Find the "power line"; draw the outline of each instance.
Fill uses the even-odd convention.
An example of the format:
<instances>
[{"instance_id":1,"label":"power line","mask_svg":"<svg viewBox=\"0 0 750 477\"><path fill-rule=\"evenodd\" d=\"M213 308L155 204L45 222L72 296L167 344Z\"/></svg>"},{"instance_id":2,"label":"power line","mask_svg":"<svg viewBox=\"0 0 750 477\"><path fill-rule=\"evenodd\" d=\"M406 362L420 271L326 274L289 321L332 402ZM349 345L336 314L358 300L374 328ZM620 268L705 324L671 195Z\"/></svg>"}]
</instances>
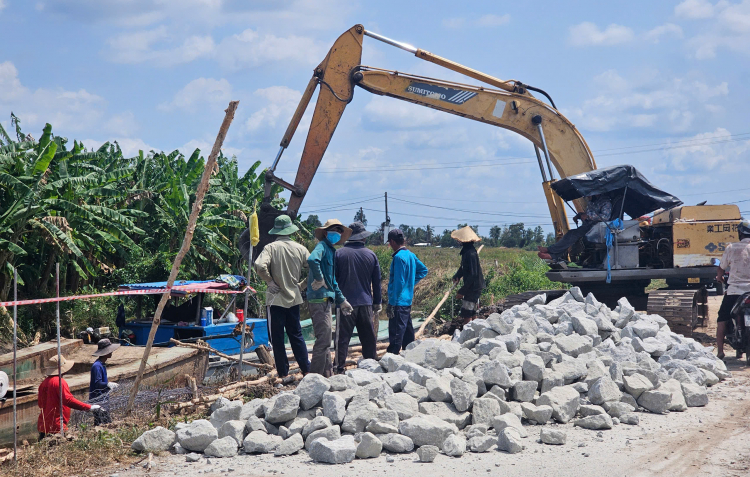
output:
<instances>
[{"instance_id":1,"label":"power line","mask_svg":"<svg viewBox=\"0 0 750 477\"><path fill-rule=\"evenodd\" d=\"M395 201L396 200L401 202L427 207L455 211L467 213L472 213L486 215L498 216L521 217L546 217L546 215L534 214L521 214L508 212L498 213L480 211L476 211L446 207L432 205L415 202L407 200L400 199L393 197Z\"/></svg>"},{"instance_id":2,"label":"power line","mask_svg":"<svg viewBox=\"0 0 750 477\"><path fill-rule=\"evenodd\" d=\"M306 204L306 206L311 207L321 207L331 205L335 205L342 202L353 201L359 201L370 200L376 198L382 198L382 195L378 194L376 195L372 195L361 197L348 197L348 198L335 201L330 201L325 203L317 204Z\"/></svg>"},{"instance_id":3,"label":"power line","mask_svg":"<svg viewBox=\"0 0 750 477\"><path fill-rule=\"evenodd\" d=\"M443 198L431 197L415 196L399 194L400 197L404 197L420 199L431 200L439 200L455 202L487 203L498 204L498 203L507 204L511 204L515 203L522 204L546 204L546 202L515 201L497 200L480 200L462 199L458 199L442 197Z\"/></svg>"},{"instance_id":4,"label":"power line","mask_svg":"<svg viewBox=\"0 0 750 477\"><path fill-rule=\"evenodd\" d=\"M308 214L312 213L323 212L331 210L342 210L336 208L342 207L370 202L382 199L381 195L370 199L343 204L338 205L326 208L319 209L315 209L310 211L304 211Z\"/></svg>"},{"instance_id":5,"label":"power line","mask_svg":"<svg viewBox=\"0 0 750 477\"><path fill-rule=\"evenodd\" d=\"M389 172L423 170L451 169L456 168L470 168L487 167L499 165L514 165L535 163L536 162L533 158L523 157L506 157L501 160L489 161L491 160L479 161L457 161L426 164L412 163L403 163L400 165L406 167L391 167L385 166L381 168L369 168L318 170L317 174L329 174L353 172L363 173L380 172ZM740 135L726 136L734 139L700 139L679 141L677 145L668 145L673 143L665 143L665 147L654 148L635 151L618 152L606 154L597 154L597 157L601 157L638 154L646 152L660 151L733 142L742 141L750 141L750 138L742 137L735 137ZM680 142L686 142L689 141L705 141L697 144L691 144L679 145ZM527 159L516 162L505 162L508 160L517 160L519 159ZM633 146L629 148L640 148L649 146ZM286 171L283 173L294 173L294 171ZM472 162L484 162L476 165Z\"/></svg>"},{"instance_id":6,"label":"power line","mask_svg":"<svg viewBox=\"0 0 750 477\"><path fill-rule=\"evenodd\" d=\"M627 146L615 148L600 149L593 152L603 152L619 150L640 148L647 147L685 143L688 142L704 141L712 138L694 138L692 139L682 140L670 142L657 143L647 144L635 146ZM734 134L733 135L723 136L723 138L728 138L744 136L750 135L750 131L746 133Z\"/></svg>"},{"instance_id":7,"label":"power line","mask_svg":"<svg viewBox=\"0 0 750 477\"><path fill-rule=\"evenodd\" d=\"M695 196L702 195L706 195L721 194L731 192L743 191L750 190L750 188L740 188L742 189L737 189L720 191L703 193L702 193L680 194L680 197Z\"/></svg>"}]
</instances>

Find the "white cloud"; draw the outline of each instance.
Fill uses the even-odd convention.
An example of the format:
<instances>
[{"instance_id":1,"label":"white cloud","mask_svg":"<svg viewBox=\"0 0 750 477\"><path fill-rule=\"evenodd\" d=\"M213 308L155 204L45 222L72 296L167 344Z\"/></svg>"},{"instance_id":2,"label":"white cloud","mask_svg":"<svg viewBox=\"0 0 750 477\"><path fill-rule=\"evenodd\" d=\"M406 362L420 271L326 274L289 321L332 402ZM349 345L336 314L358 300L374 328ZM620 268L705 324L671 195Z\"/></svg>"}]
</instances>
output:
<instances>
[{"instance_id":1,"label":"white cloud","mask_svg":"<svg viewBox=\"0 0 750 477\"><path fill-rule=\"evenodd\" d=\"M467 26L494 27L505 25L509 23L511 18L509 14L498 15L494 14L486 14L476 18L468 20L463 17L454 17L442 20L442 23L446 28L457 29Z\"/></svg>"},{"instance_id":2,"label":"white cloud","mask_svg":"<svg viewBox=\"0 0 750 477\"><path fill-rule=\"evenodd\" d=\"M0 103L7 114L11 111L20 119L24 132L38 138L39 134L45 123L50 123L53 128L53 133L62 136L68 136L72 142L72 135L84 133L101 137L107 135L120 139L120 146L130 154L145 146L141 140L131 138L140 129L135 116L130 110L113 115L107 114L107 103L105 99L84 89L68 90L61 88L40 88L33 90L23 85L13 63L7 61L0 64ZM106 141L89 140L84 142L89 148L97 148Z\"/></svg>"},{"instance_id":3,"label":"white cloud","mask_svg":"<svg viewBox=\"0 0 750 477\"><path fill-rule=\"evenodd\" d=\"M439 111L391 98L376 96L365 106L363 120L365 124L376 130L387 130L416 129L441 125L456 119L452 115Z\"/></svg>"},{"instance_id":4,"label":"white cloud","mask_svg":"<svg viewBox=\"0 0 750 477\"><path fill-rule=\"evenodd\" d=\"M696 2L690 2L694 9L685 11L692 12L693 18L704 20L696 24L700 31L686 43L692 51L695 58L701 60L712 59L716 57L718 51L724 49L750 56L750 0L743 0L738 3L730 3L726 1L720 1L714 5L707 4L711 7L710 13L705 4L699 2L703 9L698 9Z\"/></svg>"},{"instance_id":5,"label":"white cloud","mask_svg":"<svg viewBox=\"0 0 750 477\"><path fill-rule=\"evenodd\" d=\"M85 139L80 142L89 150L97 150L103 144L107 142L113 143L117 142L121 149L124 157L133 157L138 155L139 150L143 150L145 155L149 153L152 150L159 152L159 150L147 144L141 139L137 138L121 137L107 140L95 139Z\"/></svg>"},{"instance_id":6,"label":"white cloud","mask_svg":"<svg viewBox=\"0 0 750 477\"><path fill-rule=\"evenodd\" d=\"M0 0L0 11L1 11L7 7L7 3L6 5L5 0Z\"/></svg>"},{"instance_id":7,"label":"white cloud","mask_svg":"<svg viewBox=\"0 0 750 477\"><path fill-rule=\"evenodd\" d=\"M455 29L463 27L466 23L466 19L461 17L455 17L451 18L445 19L442 22L443 26L448 28Z\"/></svg>"},{"instance_id":8,"label":"white cloud","mask_svg":"<svg viewBox=\"0 0 750 477\"><path fill-rule=\"evenodd\" d=\"M138 131L139 126L134 114L128 111L121 114L115 115L106 121L103 128L104 131L120 137L127 137L131 136Z\"/></svg>"},{"instance_id":9,"label":"white cloud","mask_svg":"<svg viewBox=\"0 0 750 477\"><path fill-rule=\"evenodd\" d=\"M199 59L212 56L216 48L212 36L199 36L195 35L185 38L180 45L169 48L155 49L156 44L171 43L167 28L163 25L154 29L123 33L108 40L111 51L110 60L120 63L132 64L148 62L161 67L166 67L189 62Z\"/></svg>"},{"instance_id":10,"label":"white cloud","mask_svg":"<svg viewBox=\"0 0 750 477\"><path fill-rule=\"evenodd\" d=\"M691 19L703 19L712 17L714 14L714 5L706 0L686 0L675 6L674 12L677 17Z\"/></svg>"},{"instance_id":11,"label":"white cloud","mask_svg":"<svg viewBox=\"0 0 750 477\"><path fill-rule=\"evenodd\" d=\"M577 46L608 46L626 43L634 40L635 36L632 30L627 27L615 24L611 24L603 30L593 23L589 22L584 22L570 28L570 33L569 40L572 45Z\"/></svg>"},{"instance_id":12,"label":"white cloud","mask_svg":"<svg viewBox=\"0 0 750 477\"><path fill-rule=\"evenodd\" d=\"M255 95L265 100L265 106L260 109L253 112L246 122L246 130L253 132L258 132L266 128L274 128L279 124L288 122L293 114L302 96L301 92L292 89L285 86L273 86L264 89L260 89L254 92ZM301 123L300 127L306 126Z\"/></svg>"},{"instance_id":13,"label":"white cloud","mask_svg":"<svg viewBox=\"0 0 750 477\"><path fill-rule=\"evenodd\" d=\"M672 167L677 171L708 172L722 172L736 174L743 170L747 170L747 154L750 150L750 139L737 141L727 129L719 127L712 132L700 133L672 144L672 149L665 150L665 155Z\"/></svg>"},{"instance_id":14,"label":"white cloud","mask_svg":"<svg viewBox=\"0 0 750 477\"><path fill-rule=\"evenodd\" d=\"M644 36L645 39L654 43L658 43L663 37L668 36L679 38L683 38L683 32L681 27L675 24L671 23L667 23L654 28L647 32Z\"/></svg>"},{"instance_id":15,"label":"white cloud","mask_svg":"<svg viewBox=\"0 0 750 477\"><path fill-rule=\"evenodd\" d=\"M177 109L194 112L198 107L203 105L218 106L224 105L231 99L232 91L232 87L228 81L223 78L218 80L211 78L197 78L189 83L179 91L175 95L171 102L165 103L159 105L159 109L167 111Z\"/></svg>"},{"instance_id":16,"label":"white cloud","mask_svg":"<svg viewBox=\"0 0 750 477\"><path fill-rule=\"evenodd\" d=\"M43 126L47 122L53 125L55 131L77 132L99 127L105 115L106 102L103 98L84 89L73 91L60 88L39 88L33 91L23 85L18 76L18 72L13 62L7 61L0 64L0 98L6 111L12 111L21 119L24 126L37 128Z\"/></svg>"},{"instance_id":17,"label":"white cloud","mask_svg":"<svg viewBox=\"0 0 750 477\"><path fill-rule=\"evenodd\" d=\"M666 77L656 70L638 79L625 79L614 70L608 70L594 78L594 84L597 91L595 96L584 101L580 107L564 112L582 128L597 131L624 130L636 128L657 128L669 131L684 131L691 127L696 116L709 104L715 105L719 99L729 95L728 83L711 84L695 79Z\"/></svg>"},{"instance_id":18,"label":"white cloud","mask_svg":"<svg viewBox=\"0 0 750 477\"><path fill-rule=\"evenodd\" d=\"M437 129L431 128L423 131L417 130L404 131L398 132L393 140L395 144L399 144L411 149L450 149L461 148L465 146L469 139L465 128L443 128Z\"/></svg>"},{"instance_id":19,"label":"white cloud","mask_svg":"<svg viewBox=\"0 0 750 477\"><path fill-rule=\"evenodd\" d=\"M213 147L213 143L205 140L192 139L178 148L178 150L187 156L191 155L196 149L200 149L201 153L206 158L210 153ZM224 155L229 157L234 156L238 156L243 152L244 148L237 148L229 146L225 143L221 149Z\"/></svg>"},{"instance_id":20,"label":"white cloud","mask_svg":"<svg viewBox=\"0 0 750 477\"><path fill-rule=\"evenodd\" d=\"M491 14L486 14L479 18L476 23L477 25L491 27L504 25L510 22L510 14L499 15Z\"/></svg>"},{"instance_id":21,"label":"white cloud","mask_svg":"<svg viewBox=\"0 0 750 477\"><path fill-rule=\"evenodd\" d=\"M312 38L296 36L280 37L270 34L262 35L251 29L246 29L242 33L233 35L223 39L216 50L216 58L221 66L229 70L237 70L254 67L270 63L288 61L310 65L317 64L324 58L327 48Z\"/></svg>"}]
</instances>

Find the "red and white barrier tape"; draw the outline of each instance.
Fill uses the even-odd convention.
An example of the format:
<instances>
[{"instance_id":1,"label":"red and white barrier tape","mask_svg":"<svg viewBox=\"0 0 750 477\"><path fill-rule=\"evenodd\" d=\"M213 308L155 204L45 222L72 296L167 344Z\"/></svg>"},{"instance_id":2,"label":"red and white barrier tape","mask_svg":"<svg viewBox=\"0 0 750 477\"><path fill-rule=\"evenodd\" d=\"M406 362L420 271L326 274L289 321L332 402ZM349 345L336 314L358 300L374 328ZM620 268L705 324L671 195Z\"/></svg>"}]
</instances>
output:
<instances>
[{"instance_id":1,"label":"red and white barrier tape","mask_svg":"<svg viewBox=\"0 0 750 477\"><path fill-rule=\"evenodd\" d=\"M76 295L54 298L36 299L0 302L0 306L10 307L16 305L25 305L69 301L83 299L88 299L109 296L134 295L157 294L161 294L169 292L170 288L162 288L160 289L149 289L133 290L110 292L98 294L82 295ZM209 288L203 289L192 288L188 290L170 289L175 292L196 293L238 294L244 293L246 289L238 290L216 289ZM247 287L252 294L257 292L251 287Z\"/></svg>"}]
</instances>

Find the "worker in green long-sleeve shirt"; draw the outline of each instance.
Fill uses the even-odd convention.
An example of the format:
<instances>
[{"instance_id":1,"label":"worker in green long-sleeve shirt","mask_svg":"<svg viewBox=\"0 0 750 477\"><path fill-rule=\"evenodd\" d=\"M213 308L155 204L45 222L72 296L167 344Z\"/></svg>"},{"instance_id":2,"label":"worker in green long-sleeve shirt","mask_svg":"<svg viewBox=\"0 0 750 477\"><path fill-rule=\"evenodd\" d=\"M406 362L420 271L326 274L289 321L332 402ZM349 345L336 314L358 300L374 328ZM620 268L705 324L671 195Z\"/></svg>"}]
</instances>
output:
<instances>
[{"instance_id":1,"label":"worker in green long-sleeve shirt","mask_svg":"<svg viewBox=\"0 0 750 477\"><path fill-rule=\"evenodd\" d=\"M307 260L309 269L308 285L306 294L315 337L315 342L310 367L310 372L329 377L333 374L333 362L331 356L332 328L332 302L339 306L343 314L350 315L353 309L340 290L335 277L335 250L334 245L345 243L351 235L352 231L338 220L330 218L324 225L315 230L315 236L319 241Z\"/></svg>"}]
</instances>

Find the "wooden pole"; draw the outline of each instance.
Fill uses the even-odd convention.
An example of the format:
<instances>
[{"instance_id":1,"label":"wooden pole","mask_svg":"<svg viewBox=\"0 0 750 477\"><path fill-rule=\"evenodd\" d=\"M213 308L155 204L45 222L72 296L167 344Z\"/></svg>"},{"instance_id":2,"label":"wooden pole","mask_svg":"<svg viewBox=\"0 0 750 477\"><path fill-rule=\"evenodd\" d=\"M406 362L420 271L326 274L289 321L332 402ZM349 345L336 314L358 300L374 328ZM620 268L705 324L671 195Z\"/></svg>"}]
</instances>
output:
<instances>
[{"instance_id":1,"label":"wooden pole","mask_svg":"<svg viewBox=\"0 0 750 477\"><path fill-rule=\"evenodd\" d=\"M225 117L221 126L212 150L207 160L200 183L197 190L195 199L189 219L188 224L181 247L174 261L167 283L167 291L163 294L156 310L138 373L131 391L126 409L126 415L130 414L144 374L147 362L160 321L163 310L170 296L170 290L177 276L182 260L189 250L198 218L200 214L204 197L209 187L209 181L216 167L216 162L228 130L234 117L239 101L231 101L225 112Z\"/></svg>"},{"instance_id":2,"label":"wooden pole","mask_svg":"<svg viewBox=\"0 0 750 477\"><path fill-rule=\"evenodd\" d=\"M60 312L60 303L59 300L56 304L56 317L57 345L58 367L59 398L60 412L60 424L61 422L60 431L62 436L65 437L63 409L63 389L62 384L61 361L61 335ZM56 295L59 299L59 261L56 265Z\"/></svg>"},{"instance_id":3,"label":"wooden pole","mask_svg":"<svg viewBox=\"0 0 750 477\"><path fill-rule=\"evenodd\" d=\"M238 377L239 381L243 381L243 362L245 342L245 325L248 312L249 292L251 273L253 249L252 242L251 240L248 256L247 287L245 291L245 299L243 315L243 320L241 326L241 334L240 353L238 364L239 370ZM250 221L248 221L248 231L251 226Z\"/></svg>"},{"instance_id":4,"label":"wooden pole","mask_svg":"<svg viewBox=\"0 0 750 477\"><path fill-rule=\"evenodd\" d=\"M13 426L14 452L13 459L14 465L17 465L17 432L18 428L17 423L17 372L17 305L14 303L13 316L13 367ZM17 294L17 270L14 266L13 270L14 276L14 302L18 301Z\"/></svg>"},{"instance_id":5,"label":"wooden pole","mask_svg":"<svg viewBox=\"0 0 750 477\"><path fill-rule=\"evenodd\" d=\"M453 284L448 291L446 291L443 297L438 304L424 321L415 335L415 338L419 339L424 332L426 327L434 318L436 314L440 308L445 302L450 295L454 288L455 288L456 284ZM477 251L477 254L479 254L485 245L481 245Z\"/></svg>"}]
</instances>

